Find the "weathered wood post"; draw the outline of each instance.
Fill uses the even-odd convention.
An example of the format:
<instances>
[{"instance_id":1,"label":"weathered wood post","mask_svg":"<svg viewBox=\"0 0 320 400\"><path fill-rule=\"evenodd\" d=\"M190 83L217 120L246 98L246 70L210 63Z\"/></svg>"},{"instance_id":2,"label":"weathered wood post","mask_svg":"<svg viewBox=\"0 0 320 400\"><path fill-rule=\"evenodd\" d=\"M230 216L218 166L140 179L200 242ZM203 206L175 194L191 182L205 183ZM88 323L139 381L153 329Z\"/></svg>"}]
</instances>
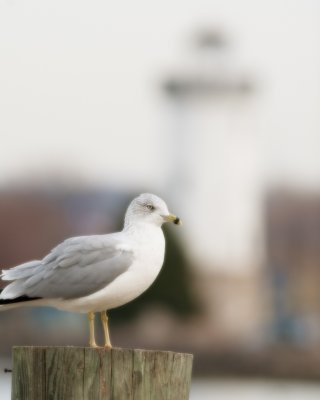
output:
<instances>
[{"instance_id":1,"label":"weathered wood post","mask_svg":"<svg viewBox=\"0 0 320 400\"><path fill-rule=\"evenodd\" d=\"M115 348L111 350L76 347L14 347L13 352L12 400L132 400L188 400L193 356L188 354L163 351L137 350Z\"/></svg>"}]
</instances>

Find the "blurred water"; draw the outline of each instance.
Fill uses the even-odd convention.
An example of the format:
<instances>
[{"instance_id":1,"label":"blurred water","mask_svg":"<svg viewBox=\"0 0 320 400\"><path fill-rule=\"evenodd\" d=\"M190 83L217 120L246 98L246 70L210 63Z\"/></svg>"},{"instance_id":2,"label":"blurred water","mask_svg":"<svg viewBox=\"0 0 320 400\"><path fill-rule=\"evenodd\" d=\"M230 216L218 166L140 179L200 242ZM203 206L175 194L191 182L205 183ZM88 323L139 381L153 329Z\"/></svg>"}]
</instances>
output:
<instances>
[{"instance_id":1,"label":"blurred water","mask_svg":"<svg viewBox=\"0 0 320 400\"><path fill-rule=\"evenodd\" d=\"M320 383L291 382L260 380L244 380L218 379L216 380L194 380L191 387L190 400L210 400L214 399L225 400L270 400L271 397L274 400L302 400L318 400L320 397Z\"/></svg>"},{"instance_id":2,"label":"blurred water","mask_svg":"<svg viewBox=\"0 0 320 400\"><path fill-rule=\"evenodd\" d=\"M12 365L12 363L10 359L0 359L0 399L3 400L10 400L11 398L11 373L4 373L4 369L6 368L10 369Z\"/></svg>"},{"instance_id":3,"label":"blurred water","mask_svg":"<svg viewBox=\"0 0 320 400\"><path fill-rule=\"evenodd\" d=\"M214 399L225 400L270 400L271 397L274 400L318 400L320 397L320 383L292 382L260 380L214 379L194 379L191 387L190 400L210 400ZM4 373L4 368L11 368L11 359L0 360L0 400L10 400L11 380L11 373Z\"/></svg>"}]
</instances>

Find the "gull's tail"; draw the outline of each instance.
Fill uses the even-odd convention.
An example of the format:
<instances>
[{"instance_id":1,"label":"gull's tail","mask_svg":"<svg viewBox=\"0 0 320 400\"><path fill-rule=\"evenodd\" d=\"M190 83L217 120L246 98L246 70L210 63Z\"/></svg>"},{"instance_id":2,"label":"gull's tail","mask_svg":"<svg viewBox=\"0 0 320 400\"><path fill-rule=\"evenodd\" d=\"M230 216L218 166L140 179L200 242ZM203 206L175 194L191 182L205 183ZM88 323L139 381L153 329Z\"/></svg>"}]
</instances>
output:
<instances>
[{"instance_id":1,"label":"gull's tail","mask_svg":"<svg viewBox=\"0 0 320 400\"><path fill-rule=\"evenodd\" d=\"M20 296L15 298L7 299L5 299L1 298L1 294L3 290L4 289L0 289L0 311L4 311L10 309L25 305L28 305L25 303L33 302L31 301L42 299L38 297L34 298L31 298L25 295Z\"/></svg>"},{"instance_id":2,"label":"gull's tail","mask_svg":"<svg viewBox=\"0 0 320 400\"><path fill-rule=\"evenodd\" d=\"M20 265L14 268L7 270L3 270L0 277L4 281L13 281L3 289L0 289L0 311L2 311L13 308L25 305L31 305L33 300L39 300L39 297L33 297L27 296L24 292L24 288L22 283L22 279L30 276L35 268L39 266L39 261L35 260L35 261L28 262Z\"/></svg>"}]
</instances>

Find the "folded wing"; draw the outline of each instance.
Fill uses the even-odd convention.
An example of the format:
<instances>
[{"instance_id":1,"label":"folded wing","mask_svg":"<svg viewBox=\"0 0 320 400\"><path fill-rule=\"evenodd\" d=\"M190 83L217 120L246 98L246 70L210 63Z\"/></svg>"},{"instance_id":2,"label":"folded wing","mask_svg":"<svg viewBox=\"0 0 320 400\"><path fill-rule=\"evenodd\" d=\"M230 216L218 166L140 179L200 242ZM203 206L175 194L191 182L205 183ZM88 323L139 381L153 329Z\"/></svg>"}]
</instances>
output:
<instances>
[{"instance_id":1,"label":"folded wing","mask_svg":"<svg viewBox=\"0 0 320 400\"><path fill-rule=\"evenodd\" d=\"M128 246L124 246L120 236L116 234L111 235L85 236L68 239L55 248L42 260L32 261L18 266L9 270L4 270L1 276L3 280L13 281L0 293L0 299L12 299L24 296L31 298L57 298L70 299L87 296L101 289L109 284L128 269L132 263L134 256L133 252Z\"/></svg>"}]
</instances>

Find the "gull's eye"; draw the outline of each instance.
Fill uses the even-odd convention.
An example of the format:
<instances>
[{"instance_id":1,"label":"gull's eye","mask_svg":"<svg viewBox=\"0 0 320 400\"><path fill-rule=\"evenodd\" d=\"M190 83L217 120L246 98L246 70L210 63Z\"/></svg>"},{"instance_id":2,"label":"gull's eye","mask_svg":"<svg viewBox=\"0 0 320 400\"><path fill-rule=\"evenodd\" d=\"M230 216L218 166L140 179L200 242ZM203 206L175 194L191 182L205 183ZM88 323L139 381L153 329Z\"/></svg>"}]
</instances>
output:
<instances>
[{"instance_id":1,"label":"gull's eye","mask_svg":"<svg viewBox=\"0 0 320 400\"><path fill-rule=\"evenodd\" d=\"M155 209L155 207L151 204L146 204L146 208L151 211L154 211Z\"/></svg>"}]
</instances>

